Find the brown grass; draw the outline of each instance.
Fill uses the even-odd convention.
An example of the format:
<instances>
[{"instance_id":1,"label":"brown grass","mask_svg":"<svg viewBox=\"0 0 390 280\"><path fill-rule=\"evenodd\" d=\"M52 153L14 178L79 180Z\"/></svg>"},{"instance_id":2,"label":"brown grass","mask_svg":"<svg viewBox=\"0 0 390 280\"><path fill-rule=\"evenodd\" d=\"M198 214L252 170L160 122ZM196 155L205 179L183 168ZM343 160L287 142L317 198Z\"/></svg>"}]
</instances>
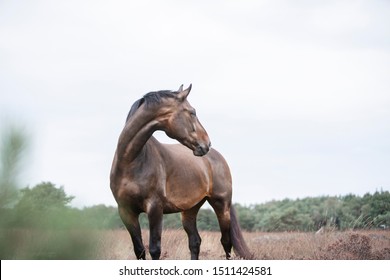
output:
<instances>
[{"instance_id":1,"label":"brown grass","mask_svg":"<svg viewBox=\"0 0 390 280\"><path fill-rule=\"evenodd\" d=\"M334 231L330 230L319 234L304 232L267 233L261 232L244 232L244 237L255 259L280 260L365 260L390 259L390 231ZM106 230L86 231L74 230L70 231L54 230L1 230L0 235L0 256L4 259L91 259L120 260L135 259L130 238L126 230ZM188 239L183 229L176 230L164 230L162 236L162 259L189 259ZM200 232L202 239L200 258L207 260L223 260L225 255L221 245L219 232ZM146 229L143 233L143 239L147 249L149 233Z\"/></svg>"},{"instance_id":2,"label":"brown grass","mask_svg":"<svg viewBox=\"0 0 390 280\"><path fill-rule=\"evenodd\" d=\"M300 260L304 259L319 260L323 260L336 259L340 260L357 259L390 259L390 231L347 231L343 232L333 231L320 234L297 232L272 233L252 232L245 232L244 236L248 245L256 259L279 260ZM123 230L116 230L114 231L103 231L99 233L96 254L96 259L135 259L130 238L127 232ZM189 259L189 254L187 237L183 230L164 230L162 237L162 259ZM219 259L224 259L224 252L220 243L220 232L201 232L202 241L200 258L212 260ZM143 231L144 244L148 244L148 231Z\"/></svg>"}]
</instances>

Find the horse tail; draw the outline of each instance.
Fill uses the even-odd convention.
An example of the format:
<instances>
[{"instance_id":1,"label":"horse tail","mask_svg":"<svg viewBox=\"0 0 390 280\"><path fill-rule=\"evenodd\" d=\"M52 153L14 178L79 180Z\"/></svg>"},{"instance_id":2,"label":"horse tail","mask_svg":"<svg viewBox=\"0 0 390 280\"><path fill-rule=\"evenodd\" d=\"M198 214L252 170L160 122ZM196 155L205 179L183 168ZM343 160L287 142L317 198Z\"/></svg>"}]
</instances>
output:
<instances>
[{"instance_id":1,"label":"horse tail","mask_svg":"<svg viewBox=\"0 0 390 280\"><path fill-rule=\"evenodd\" d=\"M237 255L244 259L253 259L253 255L250 251L243 237L241 227L240 227L236 212L233 206L233 204L230 208L230 234L234 252Z\"/></svg>"}]
</instances>

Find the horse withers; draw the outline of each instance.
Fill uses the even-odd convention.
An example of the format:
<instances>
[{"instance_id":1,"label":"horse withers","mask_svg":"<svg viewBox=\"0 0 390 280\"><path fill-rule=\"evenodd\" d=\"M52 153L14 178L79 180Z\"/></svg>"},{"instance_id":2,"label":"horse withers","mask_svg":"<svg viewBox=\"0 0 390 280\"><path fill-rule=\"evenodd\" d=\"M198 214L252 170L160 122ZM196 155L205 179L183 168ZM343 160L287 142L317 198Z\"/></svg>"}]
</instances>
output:
<instances>
[{"instance_id":1,"label":"horse withers","mask_svg":"<svg viewBox=\"0 0 390 280\"><path fill-rule=\"evenodd\" d=\"M201 206L208 201L216 213L222 235L221 240L227 259L231 258L231 252L232 246L238 256L247 259L252 257L243 239L241 231L231 202L232 198L232 181L229 168L224 158L214 149L210 148L211 144L207 133L197 118L196 112L187 99L191 89L191 85L186 89L180 87L178 91L163 91L151 92L145 95L133 104L128 115L124 128L119 137L110 175L110 184L112 192L117 202L119 214L131 237L135 254L138 259L146 259L145 248L142 241L140 224L138 219L141 212L145 212L148 218L150 231L149 250L152 259L159 259L161 254L161 239L163 214L181 212L183 227L188 236L191 259L198 259L201 241L196 224L196 217ZM152 134L157 130L163 130L170 137L177 140L181 144L161 144Z\"/></svg>"}]
</instances>

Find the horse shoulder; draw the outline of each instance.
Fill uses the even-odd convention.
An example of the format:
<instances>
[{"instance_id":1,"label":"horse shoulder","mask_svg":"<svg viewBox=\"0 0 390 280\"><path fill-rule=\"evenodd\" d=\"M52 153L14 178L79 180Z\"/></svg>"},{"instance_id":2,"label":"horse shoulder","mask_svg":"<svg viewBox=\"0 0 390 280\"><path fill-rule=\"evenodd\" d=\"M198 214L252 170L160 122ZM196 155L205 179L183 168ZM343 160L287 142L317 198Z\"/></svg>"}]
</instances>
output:
<instances>
[{"instance_id":1,"label":"horse shoulder","mask_svg":"<svg viewBox=\"0 0 390 280\"><path fill-rule=\"evenodd\" d=\"M210 191L210 196L218 196L227 197L231 196L232 190L232 179L230 169L228 164L223 156L215 149L211 149L207 155L205 156L209 163L211 171L212 177L211 179L213 183L211 193Z\"/></svg>"}]
</instances>

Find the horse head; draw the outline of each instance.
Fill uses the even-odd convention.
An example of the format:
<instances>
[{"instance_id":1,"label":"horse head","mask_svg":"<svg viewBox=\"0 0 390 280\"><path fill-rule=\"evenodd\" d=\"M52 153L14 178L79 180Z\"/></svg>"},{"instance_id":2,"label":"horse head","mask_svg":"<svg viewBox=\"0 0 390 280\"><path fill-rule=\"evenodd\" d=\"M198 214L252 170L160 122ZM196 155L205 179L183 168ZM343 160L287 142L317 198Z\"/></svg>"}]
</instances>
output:
<instances>
[{"instance_id":1,"label":"horse head","mask_svg":"<svg viewBox=\"0 0 390 280\"><path fill-rule=\"evenodd\" d=\"M165 131L168 137L178 140L179 142L192 150L195 156L202 156L207 154L211 145L209 137L206 131L200 122L196 114L196 110L191 106L187 99L188 96L191 90L192 84L187 89L183 90L183 86L180 87L173 98L166 99L166 103L163 107L164 113L162 119L162 125L161 130Z\"/></svg>"}]
</instances>

